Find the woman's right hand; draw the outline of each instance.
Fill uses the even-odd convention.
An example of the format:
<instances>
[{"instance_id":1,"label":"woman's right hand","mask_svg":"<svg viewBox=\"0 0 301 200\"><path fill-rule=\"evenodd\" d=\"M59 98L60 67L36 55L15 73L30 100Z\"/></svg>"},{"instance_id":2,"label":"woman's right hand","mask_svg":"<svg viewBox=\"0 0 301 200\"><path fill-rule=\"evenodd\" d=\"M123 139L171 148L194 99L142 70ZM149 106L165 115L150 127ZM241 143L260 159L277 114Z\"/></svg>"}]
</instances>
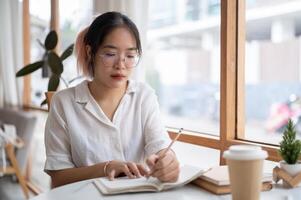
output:
<instances>
[{"instance_id":1,"label":"woman's right hand","mask_svg":"<svg viewBox=\"0 0 301 200\"><path fill-rule=\"evenodd\" d=\"M142 176L148 175L148 171L146 169L142 164L132 162L128 162L113 160L108 163L108 164L105 171L106 174L109 179L110 180L114 180L115 177L117 177L123 173L130 178L138 178Z\"/></svg>"}]
</instances>

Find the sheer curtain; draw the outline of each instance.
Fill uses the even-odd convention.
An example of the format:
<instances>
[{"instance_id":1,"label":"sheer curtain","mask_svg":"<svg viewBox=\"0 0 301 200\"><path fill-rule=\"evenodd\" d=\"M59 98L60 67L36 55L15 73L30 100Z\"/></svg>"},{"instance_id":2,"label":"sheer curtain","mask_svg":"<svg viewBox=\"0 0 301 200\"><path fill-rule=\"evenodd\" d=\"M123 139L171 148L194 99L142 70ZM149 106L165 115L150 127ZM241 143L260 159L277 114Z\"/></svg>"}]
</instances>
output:
<instances>
[{"instance_id":1,"label":"sheer curtain","mask_svg":"<svg viewBox=\"0 0 301 200\"><path fill-rule=\"evenodd\" d=\"M23 59L22 52L23 48L22 35L22 3L18 0L0 0L0 22L1 26L0 37L0 107L12 105L21 105L21 95L19 91L22 86L22 80L21 78L17 80L15 76L17 69L21 68L23 64Z\"/></svg>"},{"instance_id":2,"label":"sheer curtain","mask_svg":"<svg viewBox=\"0 0 301 200\"><path fill-rule=\"evenodd\" d=\"M132 19L137 26L138 27L141 39L142 46L142 50L147 48L146 47L146 37L148 24L148 12L149 0L114 0L110 1L106 0L94 0L94 15L96 16L102 13L110 11L117 11L122 13L128 16L128 17ZM136 67L132 78L136 80L143 81L144 81L145 77L144 76L144 69L143 67L145 62L142 54L142 57L140 61L138 66Z\"/></svg>"}]
</instances>

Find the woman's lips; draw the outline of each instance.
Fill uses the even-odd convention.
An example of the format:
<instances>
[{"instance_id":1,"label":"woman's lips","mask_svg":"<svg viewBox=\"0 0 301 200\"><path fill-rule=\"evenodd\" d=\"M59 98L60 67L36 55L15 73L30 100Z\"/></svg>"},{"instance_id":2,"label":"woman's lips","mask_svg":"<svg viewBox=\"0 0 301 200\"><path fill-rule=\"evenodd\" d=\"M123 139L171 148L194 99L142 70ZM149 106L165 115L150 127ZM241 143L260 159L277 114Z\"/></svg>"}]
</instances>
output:
<instances>
[{"instance_id":1,"label":"woman's lips","mask_svg":"<svg viewBox=\"0 0 301 200\"><path fill-rule=\"evenodd\" d=\"M127 76L125 76L121 74L114 74L110 76L112 77L112 78L116 80L121 80L125 78Z\"/></svg>"}]
</instances>

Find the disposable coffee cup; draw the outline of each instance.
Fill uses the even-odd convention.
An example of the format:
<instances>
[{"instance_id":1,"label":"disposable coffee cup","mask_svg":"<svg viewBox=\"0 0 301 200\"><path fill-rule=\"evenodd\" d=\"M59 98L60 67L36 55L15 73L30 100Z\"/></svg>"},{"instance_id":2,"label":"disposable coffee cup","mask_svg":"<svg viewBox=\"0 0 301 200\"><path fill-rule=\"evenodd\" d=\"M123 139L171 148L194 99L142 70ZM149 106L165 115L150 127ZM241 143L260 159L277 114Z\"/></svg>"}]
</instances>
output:
<instances>
[{"instance_id":1,"label":"disposable coffee cup","mask_svg":"<svg viewBox=\"0 0 301 200\"><path fill-rule=\"evenodd\" d=\"M261 149L261 147L248 145L233 145L228 150L224 152L223 156L226 160L228 166L230 181L230 185L232 197L232 200L260 200L260 194L262 181L263 167L263 162L267 157L267 152Z\"/></svg>"}]
</instances>

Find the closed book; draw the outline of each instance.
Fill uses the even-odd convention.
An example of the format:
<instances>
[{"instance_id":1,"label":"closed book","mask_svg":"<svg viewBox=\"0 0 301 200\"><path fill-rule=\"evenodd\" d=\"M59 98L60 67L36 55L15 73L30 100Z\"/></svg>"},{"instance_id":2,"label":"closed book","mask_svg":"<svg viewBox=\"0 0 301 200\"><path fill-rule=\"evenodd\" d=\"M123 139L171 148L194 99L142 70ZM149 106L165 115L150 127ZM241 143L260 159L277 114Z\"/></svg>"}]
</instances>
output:
<instances>
[{"instance_id":1,"label":"closed book","mask_svg":"<svg viewBox=\"0 0 301 200\"><path fill-rule=\"evenodd\" d=\"M226 166L216 166L218 167L214 167L210 170L205 173L193 182L195 184L202 188L203 188L215 194L224 194L231 193L229 176L228 171L228 167ZM271 185L272 179L272 174L268 173L264 173L262 179L262 191L267 191L271 189L272 189L272 183Z\"/></svg>"}]
</instances>

